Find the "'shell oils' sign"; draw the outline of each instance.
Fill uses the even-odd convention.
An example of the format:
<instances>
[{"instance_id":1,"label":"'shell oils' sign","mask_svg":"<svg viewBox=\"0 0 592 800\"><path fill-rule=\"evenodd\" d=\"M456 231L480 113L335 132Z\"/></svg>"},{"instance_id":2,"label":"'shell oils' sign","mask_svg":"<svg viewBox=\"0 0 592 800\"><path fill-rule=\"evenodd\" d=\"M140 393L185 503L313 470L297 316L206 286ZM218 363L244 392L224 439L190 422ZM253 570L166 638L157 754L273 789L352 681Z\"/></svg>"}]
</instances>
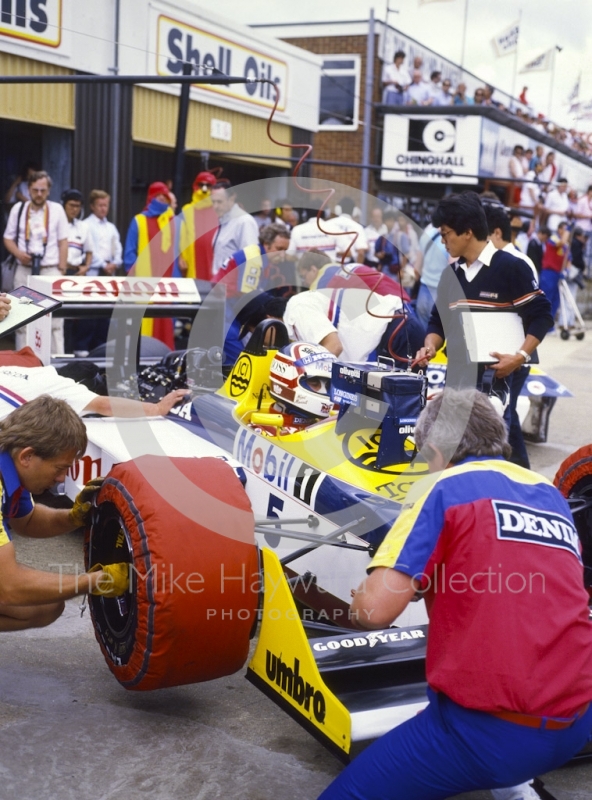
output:
<instances>
[{"instance_id":1,"label":"'shell oils' sign","mask_svg":"<svg viewBox=\"0 0 592 800\"><path fill-rule=\"evenodd\" d=\"M60 46L61 40L62 0L0 0L0 35L23 40L55 48Z\"/></svg>"},{"instance_id":2,"label":"'shell oils' sign","mask_svg":"<svg viewBox=\"0 0 592 800\"><path fill-rule=\"evenodd\" d=\"M274 83L280 91L279 110L284 111L287 81L287 64L260 51L246 47L231 40L164 15L159 15L157 38L157 72L161 75L182 75L185 61L194 64L195 73L199 75L211 75L214 69L228 76L267 81L263 83L234 84L229 86L199 85L200 89L212 91L250 103L269 107L273 106L275 99Z\"/></svg>"}]
</instances>

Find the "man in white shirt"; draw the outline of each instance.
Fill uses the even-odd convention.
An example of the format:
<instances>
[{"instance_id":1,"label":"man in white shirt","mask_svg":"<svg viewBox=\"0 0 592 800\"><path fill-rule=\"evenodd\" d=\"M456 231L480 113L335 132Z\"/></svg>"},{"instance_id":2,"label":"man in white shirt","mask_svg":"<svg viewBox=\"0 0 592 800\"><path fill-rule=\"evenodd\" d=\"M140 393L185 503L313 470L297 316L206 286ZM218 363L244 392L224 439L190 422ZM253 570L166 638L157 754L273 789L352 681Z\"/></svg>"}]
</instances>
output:
<instances>
[{"instance_id":1,"label":"man in white shirt","mask_svg":"<svg viewBox=\"0 0 592 800\"><path fill-rule=\"evenodd\" d=\"M384 65L382 74L383 96L383 103L390 105L402 105L404 102L404 95L405 91L412 81L408 70L404 65L406 54L402 51L395 51L393 63Z\"/></svg>"},{"instance_id":2,"label":"man in white shirt","mask_svg":"<svg viewBox=\"0 0 592 800\"><path fill-rule=\"evenodd\" d=\"M316 214L305 222L295 226L291 231L290 244L286 254L289 256L294 256L298 258L305 253L311 250L319 251L327 255L333 262L336 257L336 237L330 234L324 232L327 227L327 221L322 217L319 225Z\"/></svg>"},{"instance_id":3,"label":"man in white shirt","mask_svg":"<svg viewBox=\"0 0 592 800\"><path fill-rule=\"evenodd\" d=\"M556 187L550 190L546 197L544 206L548 213L547 226L554 234L560 222L566 219L569 208L569 201L567 193L568 185L567 179L561 178L557 183Z\"/></svg>"},{"instance_id":4,"label":"man in white shirt","mask_svg":"<svg viewBox=\"0 0 592 800\"><path fill-rule=\"evenodd\" d=\"M429 101L428 105L439 106L448 104L449 100L442 89L440 84L441 76L441 72L436 70L431 73L430 77L430 81L427 87L429 97Z\"/></svg>"},{"instance_id":5,"label":"man in white shirt","mask_svg":"<svg viewBox=\"0 0 592 800\"><path fill-rule=\"evenodd\" d=\"M113 275L122 264L122 246L119 231L113 223L109 222L107 218L110 206L110 195L105 191L96 189L91 191L89 198L89 204L91 213L85 221L89 228L94 242L93 257L86 275L97 275L102 274Z\"/></svg>"},{"instance_id":6,"label":"man in white shirt","mask_svg":"<svg viewBox=\"0 0 592 800\"><path fill-rule=\"evenodd\" d=\"M371 222L364 230L366 237L368 248L366 254L365 262L368 266L379 267L379 262L375 255L375 244L377 239L381 236L386 235L387 231L387 227L383 222L382 209L376 206L371 213Z\"/></svg>"},{"instance_id":7,"label":"man in white shirt","mask_svg":"<svg viewBox=\"0 0 592 800\"><path fill-rule=\"evenodd\" d=\"M590 266L592 259L592 185L590 185L584 195L578 199L574 215L576 220L576 224L581 228L586 238L585 252L586 274L589 275Z\"/></svg>"},{"instance_id":8,"label":"man in white shirt","mask_svg":"<svg viewBox=\"0 0 592 800\"><path fill-rule=\"evenodd\" d=\"M335 236L336 248L335 258L339 263L346 252L345 263L353 262L363 264L368 247L365 232L363 226L354 220L352 214L355 205L353 200L347 196L340 199L341 212L338 216L326 222L323 227ZM351 250L347 251L351 243L354 242Z\"/></svg>"},{"instance_id":9,"label":"man in white shirt","mask_svg":"<svg viewBox=\"0 0 592 800\"><path fill-rule=\"evenodd\" d=\"M215 276L227 259L237 252L243 250L246 246L257 244L259 240L259 229L255 220L236 203L236 190L226 181L215 185L211 193L212 205L219 220L219 227L214 236L213 245L213 261L212 272Z\"/></svg>"},{"instance_id":10,"label":"man in white shirt","mask_svg":"<svg viewBox=\"0 0 592 800\"><path fill-rule=\"evenodd\" d=\"M97 394L78 381L59 374L53 366L39 367L4 366L0 368L0 420L4 418L16 408L42 394L48 394L54 398L66 401L78 415L95 414L106 416L135 417L165 415L187 394L186 390L175 390L165 395L159 403L149 403L121 398L110 397Z\"/></svg>"},{"instance_id":11,"label":"man in white shirt","mask_svg":"<svg viewBox=\"0 0 592 800\"><path fill-rule=\"evenodd\" d=\"M407 90L405 96L405 105L429 105L431 98L427 85L423 82L421 70L414 70L412 76L412 81Z\"/></svg>"},{"instance_id":12,"label":"man in white shirt","mask_svg":"<svg viewBox=\"0 0 592 800\"><path fill-rule=\"evenodd\" d=\"M15 270L14 288L28 284L28 279L32 274L49 275L58 275L66 272L68 244L68 224L66 215L61 205L48 199L52 183L50 176L44 170L30 174L28 183L31 200L23 204L17 204L12 208L4 234L4 243L7 250L16 257L19 263ZM52 353L64 353L63 319L53 319L52 324ZM26 345L26 328L21 328L16 331L16 348L20 349Z\"/></svg>"}]
</instances>

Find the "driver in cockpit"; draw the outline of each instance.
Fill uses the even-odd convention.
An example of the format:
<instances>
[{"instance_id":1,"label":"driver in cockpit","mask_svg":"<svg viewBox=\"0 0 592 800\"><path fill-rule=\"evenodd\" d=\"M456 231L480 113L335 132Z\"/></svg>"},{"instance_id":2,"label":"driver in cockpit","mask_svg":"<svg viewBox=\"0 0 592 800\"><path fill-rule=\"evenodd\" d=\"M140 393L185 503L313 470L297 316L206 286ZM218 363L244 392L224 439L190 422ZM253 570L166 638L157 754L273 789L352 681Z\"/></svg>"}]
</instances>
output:
<instances>
[{"instance_id":1,"label":"driver in cockpit","mask_svg":"<svg viewBox=\"0 0 592 800\"><path fill-rule=\"evenodd\" d=\"M259 432L268 435L284 435L300 431L328 417L333 409L330 393L332 366L337 358L321 345L304 342L294 342L278 350L270 365L269 392L275 401L267 413L256 412L251 416L250 425Z\"/></svg>"}]
</instances>

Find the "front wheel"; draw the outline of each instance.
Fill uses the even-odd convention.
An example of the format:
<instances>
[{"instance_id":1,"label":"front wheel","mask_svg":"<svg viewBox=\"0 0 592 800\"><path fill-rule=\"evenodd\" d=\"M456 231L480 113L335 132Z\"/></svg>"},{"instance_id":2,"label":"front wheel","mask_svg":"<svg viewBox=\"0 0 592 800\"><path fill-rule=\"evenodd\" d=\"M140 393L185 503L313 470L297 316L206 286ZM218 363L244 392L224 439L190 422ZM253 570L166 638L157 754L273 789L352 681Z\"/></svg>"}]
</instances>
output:
<instances>
[{"instance_id":1,"label":"front wheel","mask_svg":"<svg viewBox=\"0 0 592 800\"><path fill-rule=\"evenodd\" d=\"M588 445L581 448L568 457L560 466L554 480L554 484L568 500L571 506L576 527L582 546L582 552L585 574L585 584L588 588L592 588L592 445Z\"/></svg>"},{"instance_id":2,"label":"front wheel","mask_svg":"<svg viewBox=\"0 0 592 800\"><path fill-rule=\"evenodd\" d=\"M145 690L209 680L236 672L246 663L250 636L256 620L260 586L258 554L254 539L254 523L250 502L237 476L226 462L217 458L172 458L146 456L115 466L106 478L97 499L98 503L93 524L87 534L86 551L87 565L128 562L131 582L128 592L120 598L90 597L89 602L95 633L109 668L126 689Z\"/></svg>"}]
</instances>

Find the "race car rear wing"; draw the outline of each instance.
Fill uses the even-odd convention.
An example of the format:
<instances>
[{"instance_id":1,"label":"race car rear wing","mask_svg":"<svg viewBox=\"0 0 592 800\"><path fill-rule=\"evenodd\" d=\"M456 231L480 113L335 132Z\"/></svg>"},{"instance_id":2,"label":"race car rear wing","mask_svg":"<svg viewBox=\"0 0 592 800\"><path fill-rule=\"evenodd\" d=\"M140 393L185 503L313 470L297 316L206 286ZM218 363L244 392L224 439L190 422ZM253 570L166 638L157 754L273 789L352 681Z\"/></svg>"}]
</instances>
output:
<instances>
[{"instance_id":1,"label":"race car rear wing","mask_svg":"<svg viewBox=\"0 0 592 800\"><path fill-rule=\"evenodd\" d=\"M258 643L245 676L341 759L347 762L360 747L413 716L427 705L425 674L425 653L427 626L422 625L411 628L392 628L373 632L335 629L335 634L318 636L320 626L315 625L307 637L307 621L301 619L281 564L273 551L263 548L264 594Z\"/></svg>"}]
</instances>

